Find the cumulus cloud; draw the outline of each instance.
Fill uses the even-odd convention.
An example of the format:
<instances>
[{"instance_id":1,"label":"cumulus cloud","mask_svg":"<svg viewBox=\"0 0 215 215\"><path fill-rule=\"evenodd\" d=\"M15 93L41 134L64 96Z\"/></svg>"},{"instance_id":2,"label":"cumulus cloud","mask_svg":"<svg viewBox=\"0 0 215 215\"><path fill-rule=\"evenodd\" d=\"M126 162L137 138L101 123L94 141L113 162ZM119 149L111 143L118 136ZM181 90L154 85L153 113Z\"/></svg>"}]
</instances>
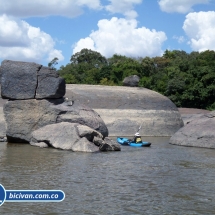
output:
<instances>
[{"instance_id":1,"label":"cumulus cloud","mask_svg":"<svg viewBox=\"0 0 215 215\"><path fill-rule=\"evenodd\" d=\"M120 13L124 15L128 18L136 18L138 15L136 11L134 10L133 9L135 4L141 4L142 2L142 0L113 0L109 0L110 2L110 4L105 7L107 11L110 11L112 13Z\"/></svg>"},{"instance_id":2,"label":"cumulus cloud","mask_svg":"<svg viewBox=\"0 0 215 215\"><path fill-rule=\"evenodd\" d=\"M159 0L158 2L160 7L162 11L170 13L174 12L183 13L187 13L191 11L192 11L192 7L197 4L205 4L209 3L210 0Z\"/></svg>"},{"instance_id":3,"label":"cumulus cloud","mask_svg":"<svg viewBox=\"0 0 215 215\"><path fill-rule=\"evenodd\" d=\"M46 57L48 61L53 56L58 58L59 60L63 60L64 58L60 50L53 49L55 44L53 40L50 35L40 30L40 29L29 25L27 22L16 19L3 14L0 18L0 59L5 59L30 61L38 62Z\"/></svg>"},{"instance_id":4,"label":"cumulus cloud","mask_svg":"<svg viewBox=\"0 0 215 215\"><path fill-rule=\"evenodd\" d=\"M17 17L22 17L43 16L58 15L70 17L74 17L79 15L83 13L83 9L81 9L85 6L91 9L101 9L100 0L44 0L31 1L29 0L21 0L17 1L13 0L6 1L4 0L0 0L0 14L6 14Z\"/></svg>"},{"instance_id":5,"label":"cumulus cloud","mask_svg":"<svg viewBox=\"0 0 215 215\"><path fill-rule=\"evenodd\" d=\"M210 11L206 12L199 12L189 13L186 17L186 19L183 26L183 29L190 39L189 43L190 43L192 49L196 51L204 51L208 49L211 50L215 50L215 39L214 35L215 29L215 11Z\"/></svg>"},{"instance_id":6,"label":"cumulus cloud","mask_svg":"<svg viewBox=\"0 0 215 215\"><path fill-rule=\"evenodd\" d=\"M106 57L111 57L114 53L118 54L134 57L154 56L161 55L163 52L161 48L163 43L167 38L164 32L160 31L152 30L145 28L146 27L137 28L137 21L134 19L128 20L123 18L119 19L114 16L111 20L103 19L98 22L98 30L91 33L87 38L81 39L74 45L73 53L79 52L81 49L86 48L94 50L99 52Z\"/></svg>"}]
</instances>

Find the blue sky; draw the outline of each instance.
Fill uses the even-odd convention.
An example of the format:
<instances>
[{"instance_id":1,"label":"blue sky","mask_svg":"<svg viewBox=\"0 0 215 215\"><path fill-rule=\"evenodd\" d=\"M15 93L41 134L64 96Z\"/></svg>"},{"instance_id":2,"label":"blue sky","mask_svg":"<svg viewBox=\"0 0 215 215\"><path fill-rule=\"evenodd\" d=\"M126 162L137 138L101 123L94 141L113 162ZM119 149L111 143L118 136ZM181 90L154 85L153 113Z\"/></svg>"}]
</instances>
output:
<instances>
[{"instance_id":1,"label":"blue sky","mask_svg":"<svg viewBox=\"0 0 215 215\"><path fill-rule=\"evenodd\" d=\"M196 51L215 50L215 0L45 0L30 1L28 0L9 0L11 1L0 0L0 62L5 59L35 62L47 65L54 57L58 57L59 61L58 66L65 65L69 62L71 56L83 48L88 48L99 52L106 57L110 57L115 53L131 57L160 56L166 49L173 50L183 50L187 52Z\"/></svg>"}]
</instances>

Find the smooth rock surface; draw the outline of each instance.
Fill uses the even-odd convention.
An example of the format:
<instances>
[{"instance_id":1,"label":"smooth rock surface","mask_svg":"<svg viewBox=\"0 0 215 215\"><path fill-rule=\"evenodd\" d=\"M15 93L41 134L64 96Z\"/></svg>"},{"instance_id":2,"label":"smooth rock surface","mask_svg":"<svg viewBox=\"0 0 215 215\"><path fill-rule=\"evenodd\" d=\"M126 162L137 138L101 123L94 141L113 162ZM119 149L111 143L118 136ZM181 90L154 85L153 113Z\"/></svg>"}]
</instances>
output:
<instances>
[{"instance_id":1,"label":"smooth rock surface","mask_svg":"<svg viewBox=\"0 0 215 215\"><path fill-rule=\"evenodd\" d=\"M186 108L178 108L179 111L181 115L182 119L184 123L185 126L187 124L194 119L199 117L200 116L211 112L208 110L202 109Z\"/></svg>"},{"instance_id":2,"label":"smooth rock surface","mask_svg":"<svg viewBox=\"0 0 215 215\"><path fill-rule=\"evenodd\" d=\"M176 106L166 97L160 94L145 88L117 86L89 85L84 85L68 84L66 87L66 96L71 99L87 105L96 111L104 121L108 128L109 132L109 136L133 136L142 123L142 126L140 133L143 136L171 136L184 125L180 114Z\"/></svg>"},{"instance_id":3,"label":"smooth rock surface","mask_svg":"<svg viewBox=\"0 0 215 215\"><path fill-rule=\"evenodd\" d=\"M62 98L65 94L65 89L66 87L64 79L59 76L56 71L47 67L43 67L42 65L34 63L5 60L1 62L0 72L2 77L1 80L1 95L3 99L15 99L17 100L39 98L37 99L52 98Z\"/></svg>"},{"instance_id":4,"label":"smooth rock surface","mask_svg":"<svg viewBox=\"0 0 215 215\"><path fill-rule=\"evenodd\" d=\"M108 136L108 130L104 122L101 118L95 111L88 107L74 102L72 106L66 101L62 98L63 99L48 99L38 100L34 99L26 100L20 100L8 101L4 106L4 110L5 118L7 125L7 129L6 134L9 142L30 142L32 136L32 132L46 125L58 123L63 122L78 123L82 125L86 125L95 130L101 133L104 137Z\"/></svg>"},{"instance_id":5,"label":"smooth rock surface","mask_svg":"<svg viewBox=\"0 0 215 215\"><path fill-rule=\"evenodd\" d=\"M55 148L67 150L72 150L73 145L74 143L79 141L80 137L78 136L76 128L74 123L63 122L58 124L47 125L43 127L32 132L32 139L29 144L34 143L31 145L35 145L35 142L45 142L46 144L51 146Z\"/></svg>"},{"instance_id":6,"label":"smooth rock surface","mask_svg":"<svg viewBox=\"0 0 215 215\"><path fill-rule=\"evenodd\" d=\"M215 111L213 111L207 114L201 115L200 115L189 122L182 128L179 130L170 138L169 143L171 144L185 146L203 147L210 148L215 148L215 134L214 130L215 126Z\"/></svg>"}]
</instances>

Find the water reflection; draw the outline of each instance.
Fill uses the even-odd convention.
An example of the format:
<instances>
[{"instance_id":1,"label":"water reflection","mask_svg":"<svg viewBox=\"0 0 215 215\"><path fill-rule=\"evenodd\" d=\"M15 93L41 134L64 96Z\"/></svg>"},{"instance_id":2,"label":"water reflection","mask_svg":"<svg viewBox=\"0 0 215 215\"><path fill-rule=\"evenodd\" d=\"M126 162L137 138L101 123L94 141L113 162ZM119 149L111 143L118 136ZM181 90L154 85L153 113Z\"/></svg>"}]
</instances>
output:
<instances>
[{"instance_id":1,"label":"water reflection","mask_svg":"<svg viewBox=\"0 0 215 215\"><path fill-rule=\"evenodd\" d=\"M135 148L127 146L122 146L122 152L88 154L90 153L73 153L70 151L65 151L53 149L42 149L24 144L0 144L0 183L7 189L60 189L64 191L66 195L65 201L58 203L5 203L0 209L2 214L93 214L163 214L213 214L215 210L214 194L215 186L214 180L215 174L215 150L183 147L175 146L168 144L168 138L148 138L143 139L153 143L151 147L147 148Z\"/></svg>"}]
</instances>

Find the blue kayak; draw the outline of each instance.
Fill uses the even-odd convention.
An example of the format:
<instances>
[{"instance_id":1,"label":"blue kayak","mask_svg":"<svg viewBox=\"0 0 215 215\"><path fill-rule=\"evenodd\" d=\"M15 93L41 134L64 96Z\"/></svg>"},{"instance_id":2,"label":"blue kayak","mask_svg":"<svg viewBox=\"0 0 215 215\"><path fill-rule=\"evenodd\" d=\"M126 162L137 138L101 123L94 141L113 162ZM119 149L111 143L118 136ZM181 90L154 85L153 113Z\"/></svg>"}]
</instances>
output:
<instances>
[{"instance_id":1,"label":"blue kayak","mask_svg":"<svg viewBox=\"0 0 215 215\"><path fill-rule=\"evenodd\" d=\"M133 142L127 138L117 137L117 142L122 145L126 145L136 147L147 147L151 145L151 143L149 142L145 142L137 143Z\"/></svg>"}]
</instances>

